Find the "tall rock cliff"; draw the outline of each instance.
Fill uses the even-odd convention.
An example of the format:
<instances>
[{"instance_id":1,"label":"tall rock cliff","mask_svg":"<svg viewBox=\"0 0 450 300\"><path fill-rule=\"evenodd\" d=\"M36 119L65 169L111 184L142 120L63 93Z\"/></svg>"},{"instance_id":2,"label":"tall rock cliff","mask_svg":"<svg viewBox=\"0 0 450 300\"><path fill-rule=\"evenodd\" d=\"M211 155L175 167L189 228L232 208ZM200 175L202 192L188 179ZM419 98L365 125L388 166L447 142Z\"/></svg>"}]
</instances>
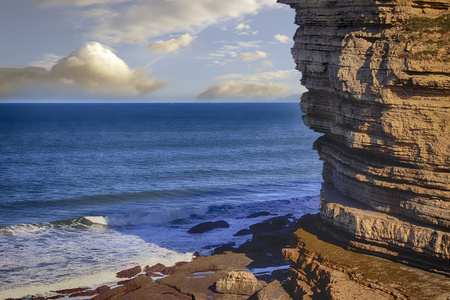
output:
<instances>
[{"instance_id":1,"label":"tall rock cliff","mask_svg":"<svg viewBox=\"0 0 450 300\"><path fill-rule=\"evenodd\" d=\"M295 42L292 52L298 69L302 74L302 84L309 90L301 97L301 109L305 113L304 121L311 129L324 134L314 145L324 163L323 172L324 183L321 192L320 215L323 222L341 233L340 238L356 249L387 255L420 267L450 275L450 0L277 0L296 9L295 23L299 26L294 38Z\"/></svg>"}]
</instances>

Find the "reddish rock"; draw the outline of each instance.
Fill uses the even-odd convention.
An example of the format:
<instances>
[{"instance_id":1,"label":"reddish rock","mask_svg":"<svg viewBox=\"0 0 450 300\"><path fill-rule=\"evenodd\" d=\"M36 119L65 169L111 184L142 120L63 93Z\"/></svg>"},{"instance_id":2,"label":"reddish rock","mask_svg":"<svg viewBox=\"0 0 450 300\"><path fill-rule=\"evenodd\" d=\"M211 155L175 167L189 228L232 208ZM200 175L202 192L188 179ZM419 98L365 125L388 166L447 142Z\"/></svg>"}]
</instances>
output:
<instances>
[{"instance_id":1,"label":"reddish rock","mask_svg":"<svg viewBox=\"0 0 450 300\"><path fill-rule=\"evenodd\" d=\"M116 273L116 277L119 278L131 278L135 276L141 272L142 270L140 266L137 266L132 268L120 271L121 272Z\"/></svg>"},{"instance_id":2,"label":"reddish rock","mask_svg":"<svg viewBox=\"0 0 450 300\"><path fill-rule=\"evenodd\" d=\"M190 296L184 295L178 292L176 289L156 283L154 283L152 279L147 277L138 277L123 286L112 289L92 298L92 300L124 300L122 299L139 300L143 299L148 300L190 300L193 298Z\"/></svg>"},{"instance_id":3,"label":"reddish rock","mask_svg":"<svg viewBox=\"0 0 450 300\"><path fill-rule=\"evenodd\" d=\"M167 267L161 272L165 275L171 275L175 273L177 269L178 268L188 263L183 261L181 262L177 262L174 266L168 267Z\"/></svg>"},{"instance_id":4,"label":"reddish rock","mask_svg":"<svg viewBox=\"0 0 450 300\"><path fill-rule=\"evenodd\" d=\"M117 282L118 285L124 285L130 282L131 280L132 282L132 279L128 279L126 280L125 280Z\"/></svg>"},{"instance_id":5,"label":"reddish rock","mask_svg":"<svg viewBox=\"0 0 450 300\"><path fill-rule=\"evenodd\" d=\"M83 292L89 289L88 287L81 287L77 288L67 289L52 291L55 293L66 295L68 295L79 292Z\"/></svg>"},{"instance_id":6,"label":"reddish rock","mask_svg":"<svg viewBox=\"0 0 450 300\"><path fill-rule=\"evenodd\" d=\"M144 268L144 271L147 272L161 272L167 267L164 264L158 263L156 264L151 267L146 266L146 268Z\"/></svg>"},{"instance_id":7,"label":"reddish rock","mask_svg":"<svg viewBox=\"0 0 450 300\"><path fill-rule=\"evenodd\" d=\"M98 292L96 291L90 290L89 290L82 292L78 292L70 295L69 297L71 298L78 297L93 296L98 294Z\"/></svg>"},{"instance_id":8,"label":"reddish rock","mask_svg":"<svg viewBox=\"0 0 450 300\"><path fill-rule=\"evenodd\" d=\"M146 274L146 276L151 277L161 277L161 274L157 273L149 272L149 270Z\"/></svg>"},{"instance_id":9,"label":"reddish rock","mask_svg":"<svg viewBox=\"0 0 450 300\"><path fill-rule=\"evenodd\" d=\"M110 287L106 285L104 285L99 287L95 290L100 294L110 290Z\"/></svg>"},{"instance_id":10,"label":"reddish rock","mask_svg":"<svg viewBox=\"0 0 450 300\"><path fill-rule=\"evenodd\" d=\"M63 298L66 296L62 295L54 295L56 296L47 297L46 300L50 300Z\"/></svg>"}]
</instances>

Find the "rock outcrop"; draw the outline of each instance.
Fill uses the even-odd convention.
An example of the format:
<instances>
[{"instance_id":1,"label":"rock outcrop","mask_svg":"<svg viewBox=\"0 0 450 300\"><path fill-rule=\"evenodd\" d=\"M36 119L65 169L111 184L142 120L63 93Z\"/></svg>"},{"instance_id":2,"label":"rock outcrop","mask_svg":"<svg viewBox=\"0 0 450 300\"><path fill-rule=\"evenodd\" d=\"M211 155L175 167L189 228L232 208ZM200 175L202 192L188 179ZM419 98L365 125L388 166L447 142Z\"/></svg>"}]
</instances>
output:
<instances>
[{"instance_id":1,"label":"rock outcrop","mask_svg":"<svg viewBox=\"0 0 450 300\"><path fill-rule=\"evenodd\" d=\"M320 210L322 220L338 228L353 247L367 251L382 253L428 269L450 274L450 67L450 0L277 0L296 9L295 23L299 26L294 38L295 42L292 52L298 69L302 74L302 84L309 90L301 97L301 109L305 114L304 121L311 129L324 134L314 145L324 163Z\"/></svg>"}]
</instances>

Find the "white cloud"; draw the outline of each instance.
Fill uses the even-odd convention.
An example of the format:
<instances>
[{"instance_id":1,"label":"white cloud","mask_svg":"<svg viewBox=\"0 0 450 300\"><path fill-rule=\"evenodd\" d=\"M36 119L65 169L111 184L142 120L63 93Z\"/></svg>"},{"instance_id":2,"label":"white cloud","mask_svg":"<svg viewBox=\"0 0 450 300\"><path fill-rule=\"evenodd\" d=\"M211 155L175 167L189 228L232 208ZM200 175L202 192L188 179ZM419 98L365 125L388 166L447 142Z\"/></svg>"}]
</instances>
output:
<instances>
[{"instance_id":1,"label":"white cloud","mask_svg":"<svg viewBox=\"0 0 450 300\"><path fill-rule=\"evenodd\" d=\"M237 79L247 81L252 81L261 82L259 81L267 82L289 78L295 76L299 74L299 72L295 70L278 70L280 71L265 72L250 74L229 74L215 77L216 80L233 80Z\"/></svg>"},{"instance_id":2,"label":"white cloud","mask_svg":"<svg viewBox=\"0 0 450 300\"><path fill-rule=\"evenodd\" d=\"M60 60L50 71L50 77L61 81L72 82L76 85L93 91L97 91L128 94L147 94L165 86L165 81L158 81L154 78L147 78L147 74L141 69L131 70L125 62L115 55L111 49L96 42L91 42L79 48L71 53L66 57Z\"/></svg>"},{"instance_id":3,"label":"white cloud","mask_svg":"<svg viewBox=\"0 0 450 300\"><path fill-rule=\"evenodd\" d=\"M172 53L177 53L179 48L182 46L188 46L193 42L196 37L192 36L187 33L183 35L182 35L176 39L171 39L167 41L162 41L162 40L152 43L148 46L148 49L153 52L158 54L169 53L174 52Z\"/></svg>"},{"instance_id":4,"label":"white cloud","mask_svg":"<svg viewBox=\"0 0 450 300\"><path fill-rule=\"evenodd\" d=\"M281 43L287 44L288 43L292 42L292 39L285 35L278 34L273 37Z\"/></svg>"},{"instance_id":5,"label":"white cloud","mask_svg":"<svg viewBox=\"0 0 450 300\"><path fill-rule=\"evenodd\" d=\"M290 88L290 87L285 84L275 83L266 83L239 81L222 81L214 84L196 98L201 99L272 99L286 97Z\"/></svg>"},{"instance_id":6,"label":"white cloud","mask_svg":"<svg viewBox=\"0 0 450 300\"><path fill-rule=\"evenodd\" d=\"M261 51L257 51L255 52L248 52L240 54L236 56L236 59L244 61L255 61L261 59L267 58L268 56L269 55L265 52Z\"/></svg>"},{"instance_id":7,"label":"white cloud","mask_svg":"<svg viewBox=\"0 0 450 300\"><path fill-rule=\"evenodd\" d=\"M242 23L241 23L235 27L235 30L240 31L246 30L250 30L250 26Z\"/></svg>"},{"instance_id":8,"label":"white cloud","mask_svg":"<svg viewBox=\"0 0 450 300\"><path fill-rule=\"evenodd\" d=\"M157 90L165 86L166 82L155 78L151 78L142 68L130 69L126 63L114 54L111 49L96 42L91 42L77 49L69 54L68 56L61 59L48 71L44 68L34 67L7 70L0 72L0 96L25 88L34 88L38 89L47 88L51 90L65 88L69 91L79 90L96 95L131 96L144 95Z\"/></svg>"},{"instance_id":9,"label":"white cloud","mask_svg":"<svg viewBox=\"0 0 450 300\"><path fill-rule=\"evenodd\" d=\"M97 23L88 35L92 39L108 43L137 42L145 42L149 39L163 35L184 32L193 32L219 22L222 21L241 17L248 14L253 14L266 7L275 6L276 2L272 0L229 0L225 1L209 0L198 0L194 1L178 0L163 1L157 0L137 0L130 5L118 15L92 20Z\"/></svg>"}]
</instances>

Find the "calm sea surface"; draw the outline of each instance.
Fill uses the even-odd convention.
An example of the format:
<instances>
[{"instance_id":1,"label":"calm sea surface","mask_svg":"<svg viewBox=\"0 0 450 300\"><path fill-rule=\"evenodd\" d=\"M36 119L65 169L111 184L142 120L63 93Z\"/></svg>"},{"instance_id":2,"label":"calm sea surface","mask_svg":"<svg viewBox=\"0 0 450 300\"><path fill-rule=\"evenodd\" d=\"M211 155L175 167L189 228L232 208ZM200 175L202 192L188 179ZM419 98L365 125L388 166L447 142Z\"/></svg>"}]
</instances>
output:
<instances>
[{"instance_id":1,"label":"calm sea surface","mask_svg":"<svg viewBox=\"0 0 450 300\"><path fill-rule=\"evenodd\" d=\"M266 218L248 219L244 217L256 212L267 211L279 215L293 213L297 216L317 211L322 165L311 145L318 136L302 124L298 103L213 103L179 104L0 104L0 299L32 292L114 281L115 272L122 268L159 262L170 265L176 261L190 259L192 252L208 253L214 246L229 242L243 243L248 237L232 237L236 232ZM187 234L187 230L199 222L225 220L232 226L198 235Z\"/></svg>"}]
</instances>

